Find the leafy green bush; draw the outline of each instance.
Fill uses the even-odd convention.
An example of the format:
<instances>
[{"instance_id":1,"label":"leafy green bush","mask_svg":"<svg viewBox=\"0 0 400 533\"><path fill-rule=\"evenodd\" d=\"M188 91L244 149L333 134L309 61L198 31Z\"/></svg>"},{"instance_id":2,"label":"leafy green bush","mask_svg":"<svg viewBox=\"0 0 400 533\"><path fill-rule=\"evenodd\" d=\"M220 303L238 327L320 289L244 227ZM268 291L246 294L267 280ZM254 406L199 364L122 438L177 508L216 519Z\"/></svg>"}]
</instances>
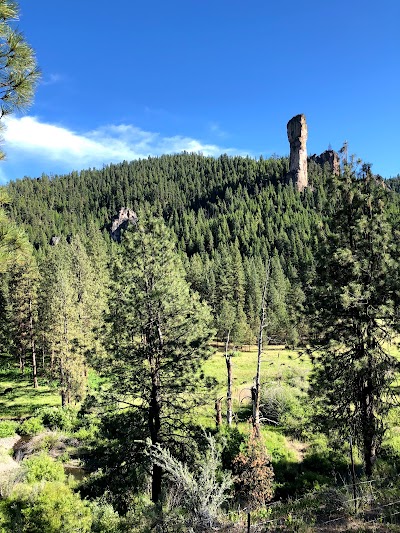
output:
<instances>
[{"instance_id":1,"label":"leafy green bush","mask_svg":"<svg viewBox=\"0 0 400 533\"><path fill-rule=\"evenodd\" d=\"M41 419L37 417L33 417L28 419L27 419L19 425L18 432L20 435L27 436L33 436L38 434L44 430Z\"/></svg>"},{"instance_id":2,"label":"leafy green bush","mask_svg":"<svg viewBox=\"0 0 400 533\"><path fill-rule=\"evenodd\" d=\"M345 474L348 469L348 461L349 463L347 444L345 443L335 442L334 444L330 443L326 436L319 434L310 440L310 444L306 451L303 462L303 468L308 471L315 472L323 476L331 477L333 472Z\"/></svg>"},{"instance_id":3,"label":"leafy green bush","mask_svg":"<svg viewBox=\"0 0 400 533\"><path fill-rule=\"evenodd\" d=\"M68 486L60 482L49 482L44 484L34 485L18 484L10 497L6 500L3 507L6 518L5 531L17 531L21 533L87 533L91 532L92 516L87 503L81 500L79 494L75 494Z\"/></svg>"},{"instance_id":4,"label":"leafy green bush","mask_svg":"<svg viewBox=\"0 0 400 533\"><path fill-rule=\"evenodd\" d=\"M41 453L40 455L32 456L23 461L23 465L25 472L26 480L28 483L32 483L44 481L61 482L65 480L66 478L62 464L54 461L50 456L45 453Z\"/></svg>"},{"instance_id":5,"label":"leafy green bush","mask_svg":"<svg viewBox=\"0 0 400 533\"><path fill-rule=\"evenodd\" d=\"M298 395L298 391L282 383L276 382L264 384L262 388L262 396L261 400L262 406L262 416L273 423L281 423L283 418L292 412L298 410L300 406Z\"/></svg>"},{"instance_id":6,"label":"leafy green bush","mask_svg":"<svg viewBox=\"0 0 400 533\"><path fill-rule=\"evenodd\" d=\"M53 430L58 429L66 431L70 431L77 422L77 412L74 408L68 407L49 407L42 409L39 413L41 417L43 424L47 427Z\"/></svg>"},{"instance_id":7,"label":"leafy green bush","mask_svg":"<svg viewBox=\"0 0 400 533\"><path fill-rule=\"evenodd\" d=\"M16 433L17 423L13 421L3 420L5 421L0 421L0 438L8 437L12 436Z\"/></svg>"},{"instance_id":8,"label":"leafy green bush","mask_svg":"<svg viewBox=\"0 0 400 533\"><path fill-rule=\"evenodd\" d=\"M113 509L112 505L100 499L90 502L90 507L92 514L93 520L91 532L96 533L117 533L122 530L120 528L121 521L119 516L117 512Z\"/></svg>"},{"instance_id":9,"label":"leafy green bush","mask_svg":"<svg viewBox=\"0 0 400 533\"><path fill-rule=\"evenodd\" d=\"M56 432L50 432L43 435L43 436L35 445L34 451L49 451L55 448L59 444L60 440L60 434Z\"/></svg>"},{"instance_id":10,"label":"leafy green bush","mask_svg":"<svg viewBox=\"0 0 400 533\"><path fill-rule=\"evenodd\" d=\"M241 432L237 427L224 425L220 427L219 432L214 436L218 444L222 445L221 458L222 467L226 470L233 470L233 460L239 453L241 449L241 445L246 441L246 435Z\"/></svg>"},{"instance_id":11,"label":"leafy green bush","mask_svg":"<svg viewBox=\"0 0 400 533\"><path fill-rule=\"evenodd\" d=\"M93 441L96 437L98 433L98 427L94 425L92 425L88 427L82 427L75 431L74 436L75 437L79 440L89 441Z\"/></svg>"}]
</instances>

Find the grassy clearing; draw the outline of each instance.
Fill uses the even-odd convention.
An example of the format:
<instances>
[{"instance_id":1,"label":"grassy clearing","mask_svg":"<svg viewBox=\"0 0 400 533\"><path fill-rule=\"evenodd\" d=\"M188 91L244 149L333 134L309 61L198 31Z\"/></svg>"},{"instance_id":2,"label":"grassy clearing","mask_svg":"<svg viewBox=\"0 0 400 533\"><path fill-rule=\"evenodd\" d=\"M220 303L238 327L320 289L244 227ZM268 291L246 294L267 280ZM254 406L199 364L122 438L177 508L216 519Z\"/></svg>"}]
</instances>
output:
<instances>
[{"instance_id":1,"label":"grassy clearing","mask_svg":"<svg viewBox=\"0 0 400 533\"><path fill-rule=\"evenodd\" d=\"M308 373L311 369L311 363L308 357L300 351L290 350L281 345L275 346L267 346L264 350L262 358L261 373L261 381L274 380L284 380L289 377L297 376L302 380L307 380ZM238 351L232 359L233 365L234 398L240 402L246 389L247 391L252 385L254 380L257 362L257 346L244 346L242 351ZM216 353L203 365L205 375L214 377L218 383L217 394L223 396L226 392L226 366L224 356L224 350L222 346L216 345Z\"/></svg>"},{"instance_id":2,"label":"grassy clearing","mask_svg":"<svg viewBox=\"0 0 400 533\"><path fill-rule=\"evenodd\" d=\"M47 406L60 406L60 397L57 391L47 385L41 385L39 380L39 388L34 390L29 374L21 375L18 368L10 365L9 368L0 370L0 419L19 418L24 418L33 415L36 409ZM12 389L8 392L4 393L7 389Z\"/></svg>"},{"instance_id":3,"label":"grassy clearing","mask_svg":"<svg viewBox=\"0 0 400 533\"><path fill-rule=\"evenodd\" d=\"M306 389L308 375L311 369L311 363L308 357L300 351L290 350L281 345L267 346L263 353L261 368L261 382L276 382L289 383L296 387ZM237 352L232 358L233 380L233 400L234 410L237 415L237 422L248 419L248 407L250 403L250 390L254 381L257 363L257 346L244 346L242 350ZM226 394L226 386L227 374L223 346L216 344L216 353L202 366L206 377L213 377L217 382L217 387L215 393L215 398L210 398L209 408L201 413L201 421L206 425L211 425L209 420L214 418L214 402L216 398L224 398Z\"/></svg>"}]
</instances>

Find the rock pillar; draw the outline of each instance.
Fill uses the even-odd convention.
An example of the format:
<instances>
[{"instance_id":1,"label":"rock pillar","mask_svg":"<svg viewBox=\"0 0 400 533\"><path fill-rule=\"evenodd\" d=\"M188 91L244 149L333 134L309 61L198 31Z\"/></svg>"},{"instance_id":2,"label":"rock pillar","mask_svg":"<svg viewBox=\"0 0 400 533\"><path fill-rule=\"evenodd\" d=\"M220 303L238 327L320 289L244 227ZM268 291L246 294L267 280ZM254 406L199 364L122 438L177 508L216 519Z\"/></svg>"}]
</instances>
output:
<instances>
[{"instance_id":1,"label":"rock pillar","mask_svg":"<svg viewBox=\"0 0 400 533\"><path fill-rule=\"evenodd\" d=\"M307 128L306 119L304 114L299 114L290 120L287 125L287 132L290 145L290 162L288 179L294 183L299 192L303 191L308 185L307 160L307 150L306 146L307 136Z\"/></svg>"}]
</instances>

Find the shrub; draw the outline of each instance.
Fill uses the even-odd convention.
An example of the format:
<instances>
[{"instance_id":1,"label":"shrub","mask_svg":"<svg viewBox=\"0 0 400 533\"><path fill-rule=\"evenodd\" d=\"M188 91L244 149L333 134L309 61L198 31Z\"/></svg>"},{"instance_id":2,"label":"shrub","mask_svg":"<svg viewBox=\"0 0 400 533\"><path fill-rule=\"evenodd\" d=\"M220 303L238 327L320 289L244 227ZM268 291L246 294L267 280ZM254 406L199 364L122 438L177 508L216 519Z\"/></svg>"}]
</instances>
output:
<instances>
[{"instance_id":1,"label":"shrub","mask_svg":"<svg viewBox=\"0 0 400 533\"><path fill-rule=\"evenodd\" d=\"M259 437L252 431L243 449L234 460L234 470L236 474L235 485L236 493L240 502L249 510L260 509L263 505L273 497L273 479L274 475L269 456L261 437Z\"/></svg>"},{"instance_id":2,"label":"shrub","mask_svg":"<svg viewBox=\"0 0 400 533\"><path fill-rule=\"evenodd\" d=\"M87 503L81 500L79 494L75 494L68 486L60 482L49 482L42 485L28 485L20 484L16 486L12 494L5 502L4 508L6 519L7 531L18 531L22 533L87 533L91 531L92 516Z\"/></svg>"},{"instance_id":3,"label":"shrub","mask_svg":"<svg viewBox=\"0 0 400 533\"><path fill-rule=\"evenodd\" d=\"M90 507L92 514L93 520L91 532L96 533L117 533L121 531L120 526L121 522L120 518L118 514L113 508L111 504L104 502L99 499L91 502Z\"/></svg>"},{"instance_id":4,"label":"shrub","mask_svg":"<svg viewBox=\"0 0 400 533\"><path fill-rule=\"evenodd\" d=\"M326 436L317 433L310 442L310 444L306 451L303 462L303 468L312 472L315 472L322 476L332 477L333 472L340 473L346 473L348 469L348 451L346 448L347 444L338 442L330 443Z\"/></svg>"},{"instance_id":5,"label":"shrub","mask_svg":"<svg viewBox=\"0 0 400 533\"><path fill-rule=\"evenodd\" d=\"M9 437L14 436L15 432L16 434L17 423L13 421L4 420L6 421L0 421L0 438Z\"/></svg>"},{"instance_id":6,"label":"shrub","mask_svg":"<svg viewBox=\"0 0 400 533\"><path fill-rule=\"evenodd\" d=\"M75 431L74 436L75 437L79 440L91 441L95 440L96 436L98 433L98 427L94 425L90 425L89 427L82 427Z\"/></svg>"},{"instance_id":7,"label":"shrub","mask_svg":"<svg viewBox=\"0 0 400 533\"><path fill-rule=\"evenodd\" d=\"M32 456L23 461L23 466L25 470L26 480L28 483L32 483L44 481L55 481L61 482L65 480L65 475L63 465L57 462L56 462L49 456L45 453L41 453L40 455Z\"/></svg>"},{"instance_id":8,"label":"shrub","mask_svg":"<svg viewBox=\"0 0 400 533\"><path fill-rule=\"evenodd\" d=\"M43 424L47 427L53 430L58 429L62 430L67 431L71 430L76 423L77 419L77 412L74 408L68 407L48 407L39 411Z\"/></svg>"},{"instance_id":9,"label":"shrub","mask_svg":"<svg viewBox=\"0 0 400 533\"><path fill-rule=\"evenodd\" d=\"M158 445L152 447L151 454L154 463L160 466L163 470L166 478L171 482L174 489L173 498L169 498L173 504L171 510L180 512L180 509L184 510L187 516L187 527L182 531L188 531L188 526L193 526L205 531L210 530L215 523L222 504L227 501L232 484L231 474L220 470L220 455L213 437L207 436L209 446L205 456L194 472L189 469L186 464L174 458L169 451ZM179 531L178 525L174 525L174 531ZM177 517L176 513L172 513L174 521Z\"/></svg>"},{"instance_id":10,"label":"shrub","mask_svg":"<svg viewBox=\"0 0 400 533\"><path fill-rule=\"evenodd\" d=\"M222 445L221 458L222 465L223 469L232 470L233 466L233 461L235 457L239 454L241 446L245 441L246 437L237 427L224 425L220 427L218 433L215 435L216 441Z\"/></svg>"},{"instance_id":11,"label":"shrub","mask_svg":"<svg viewBox=\"0 0 400 533\"><path fill-rule=\"evenodd\" d=\"M38 434L44 430L42 423L40 418L36 417L33 417L28 419L21 423L18 429L18 434L25 436L33 436Z\"/></svg>"},{"instance_id":12,"label":"shrub","mask_svg":"<svg viewBox=\"0 0 400 533\"><path fill-rule=\"evenodd\" d=\"M262 396L261 400L262 406L262 416L273 423L281 423L283 418L299 408L299 400L298 395L293 388L281 383L272 383L270 384L264 384L262 390Z\"/></svg>"},{"instance_id":13,"label":"shrub","mask_svg":"<svg viewBox=\"0 0 400 533\"><path fill-rule=\"evenodd\" d=\"M307 438L308 434L310 412L310 405L305 391L295 386L291 386L286 383L276 382L264 384L262 389L261 408L261 413L266 421L283 427L286 433L290 434L292 437L301 439Z\"/></svg>"}]
</instances>

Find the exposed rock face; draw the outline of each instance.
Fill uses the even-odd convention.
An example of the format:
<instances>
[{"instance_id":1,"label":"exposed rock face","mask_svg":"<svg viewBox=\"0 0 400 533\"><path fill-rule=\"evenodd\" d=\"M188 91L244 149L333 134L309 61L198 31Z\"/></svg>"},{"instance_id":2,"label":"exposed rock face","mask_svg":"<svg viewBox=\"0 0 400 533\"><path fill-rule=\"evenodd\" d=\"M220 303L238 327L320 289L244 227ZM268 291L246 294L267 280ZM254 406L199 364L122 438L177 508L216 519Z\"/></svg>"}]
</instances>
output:
<instances>
[{"instance_id":1,"label":"exposed rock face","mask_svg":"<svg viewBox=\"0 0 400 533\"><path fill-rule=\"evenodd\" d=\"M331 171L335 175L339 175L340 171L340 159L338 153L333 150L327 150L318 156L316 154L310 157L310 159L319 165L323 167L327 162Z\"/></svg>"},{"instance_id":2,"label":"exposed rock face","mask_svg":"<svg viewBox=\"0 0 400 533\"><path fill-rule=\"evenodd\" d=\"M137 216L135 212L131 209L122 207L117 215L113 217L110 233L113 240L120 243L121 237L121 230L127 228L129 224L136 224L137 220Z\"/></svg>"},{"instance_id":3,"label":"exposed rock face","mask_svg":"<svg viewBox=\"0 0 400 533\"><path fill-rule=\"evenodd\" d=\"M304 114L299 114L290 120L287 125L287 132L290 145L290 160L288 180L293 182L300 192L304 190L308 185L307 160L307 150L306 145L308 133L307 128L306 119Z\"/></svg>"}]
</instances>

